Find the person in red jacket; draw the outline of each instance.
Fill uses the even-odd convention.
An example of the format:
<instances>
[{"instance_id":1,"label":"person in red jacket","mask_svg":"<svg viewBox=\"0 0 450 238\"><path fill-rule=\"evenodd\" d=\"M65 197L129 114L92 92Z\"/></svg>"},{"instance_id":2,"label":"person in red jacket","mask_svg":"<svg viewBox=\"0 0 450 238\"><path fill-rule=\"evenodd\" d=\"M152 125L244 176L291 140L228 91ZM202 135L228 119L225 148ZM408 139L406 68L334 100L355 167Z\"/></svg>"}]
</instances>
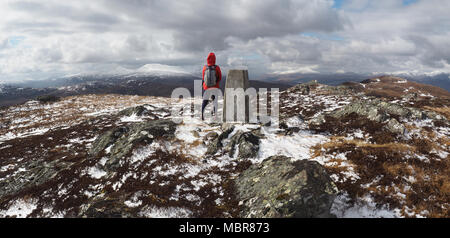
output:
<instances>
[{"instance_id":1,"label":"person in red jacket","mask_svg":"<svg viewBox=\"0 0 450 238\"><path fill-rule=\"evenodd\" d=\"M203 89L205 91L211 88L219 88L219 85L222 78L222 75L221 70L219 66L215 65L216 61L216 57L214 53L209 53L208 57L207 58L207 65L204 66L202 71ZM207 72L212 65L213 70L215 70L217 82L214 86L210 86L208 87L206 82L205 81L205 72ZM209 104L210 100L203 100L202 105L202 120L204 120L204 115L203 117L204 110L208 104ZM211 97L211 101L215 101L215 97L213 94ZM214 110L215 112L215 107Z\"/></svg>"}]
</instances>

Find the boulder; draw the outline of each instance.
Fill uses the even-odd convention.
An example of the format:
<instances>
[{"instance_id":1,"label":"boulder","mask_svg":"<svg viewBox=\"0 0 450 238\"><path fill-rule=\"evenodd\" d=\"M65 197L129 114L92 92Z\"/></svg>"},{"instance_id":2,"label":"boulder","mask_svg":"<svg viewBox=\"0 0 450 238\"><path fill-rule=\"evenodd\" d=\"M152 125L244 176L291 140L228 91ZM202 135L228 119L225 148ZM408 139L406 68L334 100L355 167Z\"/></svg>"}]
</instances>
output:
<instances>
[{"instance_id":1,"label":"boulder","mask_svg":"<svg viewBox=\"0 0 450 238\"><path fill-rule=\"evenodd\" d=\"M401 135L405 134L407 130L405 126L399 122L394 118L393 118L388 121L388 122L385 126L385 127L388 131L393 133L396 134Z\"/></svg>"},{"instance_id":2,"label":"boulder","mask_svg":"<svg viewBox=\"0 0 450 238\"><path fill-rule=\"evenodd\" d=\"M219 134L218 136L218 133L214 132L210 132L208 133L204 136L205 140L210 141L215 139L218 138Z\"/></svg>"},{"instance_id":3,"label":"boulder","mask_svg":"<svg viewBox=\"0 0 450 238\"><path fill-rule=\"evenodd\" d=\"M233 157L237 147L238 150L238 158L241 159L246 159L256 157L259 150L260 138L253 133L251 132L246 132L238 131L230 138L230 142L228 144L225 149L229 154L230 157Z\"/></svg>"},{"instance_id":4,"label":"boulder","mask_svg":"<svg viewBox=\"0 0 450 238\"><path fill-rule=\"evenodd\" d=\"M337 193L337 189L323 166L318 163L313 161L303 160L292 162L289 157L281 156L272 156L263 161L262 163L253 165L239 176L235 181L235 186L241 207L241 211L240 216L247 218L321 218L334 217L330 212L331 207Z\"/></svg>"},{"instance_id":5,"label":"boulder","mask_svg":"<svg viewBox=\"0 0 450 238\"><path fill-rule=\"evenodd\" d=\"M213 155L217 153L223 146L222 141L227 138L233 132L235 127L233 126L228 126L228 127L221 129L224 131L219 136L211 141L208 145L207 151L206 154L209 155Z\"/></svg>"}]
</instances>

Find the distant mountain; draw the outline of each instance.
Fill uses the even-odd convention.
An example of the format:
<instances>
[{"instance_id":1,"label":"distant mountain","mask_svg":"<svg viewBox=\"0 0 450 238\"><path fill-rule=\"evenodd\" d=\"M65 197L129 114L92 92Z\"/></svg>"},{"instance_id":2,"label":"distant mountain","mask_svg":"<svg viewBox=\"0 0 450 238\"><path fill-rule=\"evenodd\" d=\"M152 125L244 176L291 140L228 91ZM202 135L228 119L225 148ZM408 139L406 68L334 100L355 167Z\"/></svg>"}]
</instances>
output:
<instances>
[{"instance_id":1,"label":"distant mountain","mask_svg":"<svg viewBox=\"0 0 450 238\"><path fill-rule=\"evenodd\" d=\"M42 95L68 96L94 94L115 94L128 95L151 96L170 97L173 90L180 87L187 88L193 96L194 90L194 80L201 80L201 78L177 69L177 68L154 64L144 66L136 71L130 72L123 70L109 74L77 75L73 75L53 80L39 81L35 81L11 85L6 86L0 96L0 106L8 106L22 103ZM250 81L251 87L260 88L278 88L283 91L293 85L280 82ZM226 78L225 76L220 85L223 90Z\"/></svg>"},{"instance_id":2,"label":"distant mountain","mask_svg":"<svg viewBox=\"0 0 450 238\"><path fill-rule=\"evenodd\" d=\"M346 73L341 73L337 74L286 74L278 75L274 74L262 76L260 80L280 82L290 84L296 84L308 82L312 80L316 80L320 83L334 86L339 85L345 82L359 82L365 79L376 77L380 77L387 74L383 73L377 74L368 74ZM450 74L443 73L437 74L428 74L402 73L398 73L396 74L390 74L393 76L397 76L408 80L440 87L450 92Z\"/></svg>"},{"instance_id":3,"label":"distant mountain","mask_svg":"<svg viewBox=\"0 0 450 238\"><path fill-rule=\"evenodd\" d=\"M444 73L441 73L437 74L428 75L418 74L397 74L397 76L402 77L406 79L411 81L415 81L421 83L433 85L448 90L446 91L450 91L450 74Z\"/></svg>"},{"instance_id":4,"label":"distant mountain","mask_svg":"<svg viewBox=\"0 0 450 238\"><path fill-rule=\"evenodd\" d=\"M147 64L136 70L132 70L121 68L107 74L84 74L70 75L57 79L38 81L30 81L6 85L0 85L0 106L8 106L25 102L38 96L45 95L67 96L93 94L113 94L169 97L175 88L182 87L187 88L193 95L194 87L193 81L202 79L201 78L186 72L176 67L156 64ZM334 86L340 85L347 82L360 82L366 79L377 77L381 77L384 75L368 75L353 73L340 73L338 74L273 74L264 76L250 81L251 86L257 88L278 88L282 91L297 84L317 80L319 83ZM398 76L405 79L423 84L427 84L439 87L444 89L450 92L450 74L433 74L399 73L392 76ZM222 89L225 87L226 76L220 85Z\"/></svg>"}]
</instances>

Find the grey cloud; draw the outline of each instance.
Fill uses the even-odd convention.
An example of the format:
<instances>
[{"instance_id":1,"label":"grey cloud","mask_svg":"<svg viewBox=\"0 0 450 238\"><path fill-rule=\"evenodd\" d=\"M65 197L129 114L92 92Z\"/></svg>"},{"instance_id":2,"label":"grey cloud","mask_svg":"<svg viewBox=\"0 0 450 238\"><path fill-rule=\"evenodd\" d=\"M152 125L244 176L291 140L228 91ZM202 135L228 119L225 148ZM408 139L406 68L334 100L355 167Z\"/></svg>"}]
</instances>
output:
<instances>
[{"instance_id":1,"label":"grey cloud","mask_svg":"<svg viewBox=\"0 0 450 238\"><path fill-rule=\"evenodd\" d=\"M78 28L78 31L85 30L89 30L93 32L105 30L107 26L119 24L121 22L115 14L107 13L103 13L91 8L86 3L88 2L79 1L76 5L70 4L66 5L62 2L57 4L53 3L49 4L44 2L30 2L20 1L16 2L10 3L9 7L14 11L25 12L33 16L32 21L24 22L12 23L15 27L22 28L25 32L31 28L44 28L50 32L55 32L60 31L66 27L61 21L64 20L74 23L80 24L78 27L72 23L70 28ZM42 18L51 19L53 21L41 22L34 22Z\"/></svg>"},{"instance_id":2,"label":"grey cloud","mask_svg":"<svg viewBox=\"0 0 450 238\"><path fill-rule=\"evenodd\" d=\"M442 39L439 41L432 42L431 40L423 36L419 36L411 36L410 38L419 48L420 53L418 56L422 63L428 65L432 67L440 68L444 67L442 61L444 61L448 64L450 64L450 43L448 39Z\"/></svg>"},{"instance_id":3,"label":"grey cloud","mask_svg":"<svg viewBox=\"0 0 450 238\"><path fill-rule=\"evenodd\" d=\"M196 0L177 2L177 3L159 0L151 1L126 1L114 0L108 2L115 10L135 18L139 21L158 28L174 30L178 50L199 50L211 48L219 50L227 49L226 39L231 36L245 40L254 39L258 37L280 37L290 34L296 34L300 32L309 30L320 31L330 31L342 29L342 20L338 13L331 8L327 1L281 0L271 0L263 2L257 1L202 1Z\"/></svg>"}]
</instances>

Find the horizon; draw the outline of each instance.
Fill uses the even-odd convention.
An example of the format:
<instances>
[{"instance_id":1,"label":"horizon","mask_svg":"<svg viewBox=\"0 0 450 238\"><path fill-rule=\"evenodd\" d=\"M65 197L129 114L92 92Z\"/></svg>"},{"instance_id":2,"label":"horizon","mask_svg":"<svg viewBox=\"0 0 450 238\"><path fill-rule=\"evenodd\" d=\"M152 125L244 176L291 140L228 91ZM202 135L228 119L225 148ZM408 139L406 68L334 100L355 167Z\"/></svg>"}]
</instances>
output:
<instances>
[{"instance_id":1,"label":"horizon","mask_svg":"<svg viewBox=\"0 0 450 238\"><path fill-rule=\"evenodd\" d=\"M450 73L450 36L449 17L450 2L441 0L398 0L392 1L320 0L310 1L298 0L249 2L237 0L213 4L220 10L212 13L204 10L206 4L199 0L186 2L138 1L131 2L115 1L80 1L70 3L54 1L28 1L8 0L0 3L3 20L0 24L0 82L5 83L56 79L70 75L83 74L101 74L119 72L137 72L145 66L160 65L162 69L171 69L196 75L205 63L207 54L211 51L217 54L217 63L226 71L232 68L248 68L251 78L259 78L268 75L311 74L323 75L351 73L366 75L429 74Z\"/></svg>"}]
</instances>

